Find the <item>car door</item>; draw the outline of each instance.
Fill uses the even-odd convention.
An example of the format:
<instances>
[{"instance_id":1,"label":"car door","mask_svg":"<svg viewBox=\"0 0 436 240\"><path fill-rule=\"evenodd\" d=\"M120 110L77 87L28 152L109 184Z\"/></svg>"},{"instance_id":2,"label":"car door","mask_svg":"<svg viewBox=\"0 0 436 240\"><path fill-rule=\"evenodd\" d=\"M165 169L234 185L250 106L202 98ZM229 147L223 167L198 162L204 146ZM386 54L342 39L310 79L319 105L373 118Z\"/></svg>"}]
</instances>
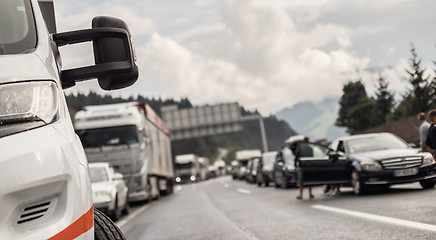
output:
<instances>
[{"instance_id":1,"label":"car door","mask_svg":"<svg viewBox=\"0 0 436 240\"><path fill-rule=\"evenodd\" d=\"M306 148L306 151L300 156L301 166L303 173L304 184L311 185L325 184L342 183L346 183L348 178L345 178L347 167L347 162L345 158L339 158L335 161L332 161L329 157L329 149L320 145L310 143L306 143L304 147L304 145L301 146Z\"/></svg>"}]
</instances>

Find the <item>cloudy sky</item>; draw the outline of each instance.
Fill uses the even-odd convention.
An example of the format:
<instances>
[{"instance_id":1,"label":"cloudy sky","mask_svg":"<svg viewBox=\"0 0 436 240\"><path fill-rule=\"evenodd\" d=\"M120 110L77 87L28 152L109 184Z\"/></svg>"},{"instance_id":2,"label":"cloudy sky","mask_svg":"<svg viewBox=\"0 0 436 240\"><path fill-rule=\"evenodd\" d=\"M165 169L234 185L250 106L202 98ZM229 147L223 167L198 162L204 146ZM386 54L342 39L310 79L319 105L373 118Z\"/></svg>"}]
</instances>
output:
<instances>
[{"instance_id":1,"label":"cloudy sky","mask_svg":"<svg viewBox=\"0 0 436 240\"><path fill-rule=\"evenodd\" d=\"M436 1L432 0L152 0L74 0L55 0L58 30L62 31L89 28L92 16L107 15L121 18L128 23L136 49L140 76L139 81L127 89L111 92L117 95L141 94L152 97L187 97L195 104L227 102L237 101L250 109L257 109L263 114L271 114L302 101L320 101L327 97L337 97L341 95L343 83L349 80L362 78L371 94L375 85L377 69L381 69L390 82L393 90L400 94L405 91L405 68L409 57L410 43L414 44L425 65L429 67L429 75L435 67L431 62L436 59L436 34L434 30ZM71 47L65 47L61 50L65 69L92 64L92 49L90 43ZM100 92L96 80L78 84L78 86L68 92L94 90Z\"/></svg>"}]
</instances>

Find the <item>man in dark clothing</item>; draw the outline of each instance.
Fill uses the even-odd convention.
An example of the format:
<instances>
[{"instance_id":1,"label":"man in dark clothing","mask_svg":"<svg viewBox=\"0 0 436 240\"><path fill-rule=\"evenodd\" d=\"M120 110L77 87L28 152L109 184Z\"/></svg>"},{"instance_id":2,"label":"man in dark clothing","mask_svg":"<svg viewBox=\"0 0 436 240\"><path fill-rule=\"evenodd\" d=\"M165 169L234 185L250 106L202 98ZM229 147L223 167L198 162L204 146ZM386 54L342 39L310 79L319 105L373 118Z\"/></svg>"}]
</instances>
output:
<instances>
[{"instance_id":1,"label":"man in dark clothing","mask_svg":"<svg viewBox=\"0 0 436 240\"><path fill-rule=\"evenodd\" d=\"M436 143L436 125L435 127L436 121L436 110L431 110L429 113L429 118L431 125L428 130L427 141L426 139L426 144L431 150L432 154L435 155Z\"/></svg>"},{"instance_id":2,"label":"man in dark clothing","mask_svg":"<svg viewBox=\"0 0 436 240\"><path fill-rule=\"evenodd\" d=\"M299 187L299 194L296 199L302 199L303 197L303 191L304 183L303 172L301 166L301 162L300 158L303 157L312 157L313 155L313 150L311 146L309 145L309 141L308 137L305 137L303 141L299 145L295 152L295 167L297 170L297 179L298 177L297 183ZM311 186L308 186L309 192L309 198L311 199L315 197L312 194L312 190Z\"/></svg>"}]
</instances>

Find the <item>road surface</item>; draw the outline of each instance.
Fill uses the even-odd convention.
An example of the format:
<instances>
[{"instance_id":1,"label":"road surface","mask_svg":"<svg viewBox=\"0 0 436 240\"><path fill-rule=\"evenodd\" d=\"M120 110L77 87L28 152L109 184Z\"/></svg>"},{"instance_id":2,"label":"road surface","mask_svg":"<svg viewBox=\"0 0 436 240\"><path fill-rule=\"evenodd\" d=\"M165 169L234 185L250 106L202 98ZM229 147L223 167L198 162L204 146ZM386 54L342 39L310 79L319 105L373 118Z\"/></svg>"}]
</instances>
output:
<instances>
[{"instance_id":1,"label":"road surface","mask_svg":"<svg viewBox=\"0 0 436 240\"><path fill-rule=\"evenodd\" d=\"M436 189L422 190L419 184L412 184L396 186L385 192L374 193L364 196L354 196L350 189L344 188L341 194L328 197L324 196L321 187L314 188L315 199L309 201L307 191L304 192L305 200L296 200L297 189L277 189L273 187L261 187L238 180L233 180L229 177L223 177L203 182L178 186L174 194L147 205L135 207L132 214L117 223L128 239L190 239L304 239L436 239Z\"/></svg>"}]
</instances>

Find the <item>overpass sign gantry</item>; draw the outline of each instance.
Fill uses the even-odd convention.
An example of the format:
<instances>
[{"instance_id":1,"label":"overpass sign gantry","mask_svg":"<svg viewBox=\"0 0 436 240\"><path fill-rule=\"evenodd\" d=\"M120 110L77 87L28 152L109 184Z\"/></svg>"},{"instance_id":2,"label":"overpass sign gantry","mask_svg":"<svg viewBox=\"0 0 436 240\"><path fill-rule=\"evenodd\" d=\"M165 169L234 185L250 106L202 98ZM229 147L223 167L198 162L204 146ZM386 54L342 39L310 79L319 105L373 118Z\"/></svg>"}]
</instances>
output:
<instances>
[{"instance_id":1,"label":"overpass sign gantry","mask_svg":"<svg viewBox=\"0 0 436 240\"><path fill-rule=\"evenodd\" d=\"M171 132L171 140L177 140L186 139L220 134L241 131L243 128L242 122L247 121L258 120L259 122L262 140L262 143L264 151L268 151L267 143L264 125L262 116L260 115L241 116L240 107L238 103L227 103L210 106L206 106L183 109L178 109L177 105L168 105L161 108L162 118L169 128Z\"/></svg>"}]
</instances>

